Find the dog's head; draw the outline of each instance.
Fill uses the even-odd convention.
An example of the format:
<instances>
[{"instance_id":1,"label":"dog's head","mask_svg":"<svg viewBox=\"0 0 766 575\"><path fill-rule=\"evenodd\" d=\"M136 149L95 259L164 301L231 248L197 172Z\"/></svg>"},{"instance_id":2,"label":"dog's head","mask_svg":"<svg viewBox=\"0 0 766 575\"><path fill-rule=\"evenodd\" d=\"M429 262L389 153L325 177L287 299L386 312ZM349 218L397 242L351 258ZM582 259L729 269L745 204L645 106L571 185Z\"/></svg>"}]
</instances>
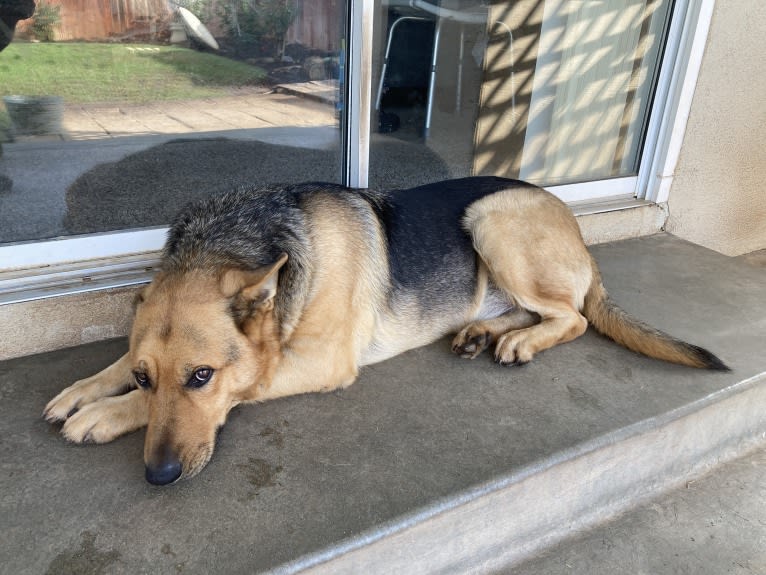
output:
<instances>
[{"instance_id":1,"label":"dog's head","mask_svg":"<svg viewBox=\"0 0 766 575\"><path fill-rule=\"evenodd\" d=\"M163 272L137 297L135 317L130 339L130 354L135 382L148 396L149 412L144 454L147 481L154 484L169 484L180 478L194 476L207 464L213 453L217 432L223 425L229 410L240 402L258 399L259 386L268 386L280 355L279 330L273 311L279 270L288 258L284 254L275 264L252 271L229 269L211 271L198 269L182 272Z\"/></svg>"}]
</instances>

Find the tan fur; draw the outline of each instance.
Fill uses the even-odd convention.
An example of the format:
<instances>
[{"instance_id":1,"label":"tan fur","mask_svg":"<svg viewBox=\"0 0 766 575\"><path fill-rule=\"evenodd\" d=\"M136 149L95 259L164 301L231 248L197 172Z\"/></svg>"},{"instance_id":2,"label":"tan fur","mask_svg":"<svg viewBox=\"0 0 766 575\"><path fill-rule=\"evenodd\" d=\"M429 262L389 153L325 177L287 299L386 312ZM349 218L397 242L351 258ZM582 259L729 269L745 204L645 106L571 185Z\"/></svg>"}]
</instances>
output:
<instances>
[{"instance_id":1,"label":"tan fur","mask_svg":"<svg viewBox=\"0 0 766 575\"><path fill-rule=\"evenodd\" d=\"M501 323L492 329L492 339L497 341L495 356L500 363L527 363L537 353L553 346L576 338L586 330L587 320L579 313L592 278L592 261L583 243L577 223L566 205L549 193L533 188L493 194L477 201L469 207L465 217L465 225L474 238L474 247L488 268L496 284L511 297L516 305L539 316L540 322L519 329L513 321L506 326ZM452 345L459 349L466 334L460 333ZM469 326L469 330L481 330L481 326Z\"/></svg>"},{"instance_id":2,"label":"tan fur","mask_svg":"<svg viewBox=\"0 0 766 575\"><path fill-rule=\"evenodd\" d=\"M185 478L201 471L212 455L217 431L232 407L243 402L259 402L293 394L331 390L351 385L361 367L455 332L453 352L472 359L494 343L496 360L503 364L526 363L543 350L580 336L591 321L598 330L639 353L688 365L710 367L694 355L697 349L633 320L609 301L597 268L582 241L577 222L565 204L544 190L525 187L488 195L468 206L463 222L479 257L474 299L424 323L417 298L404 293L390 306L387 246L380 224L366 222L346 203L330 194L313 196L305 206L311 255L311 283L300 296L304 306L294 320L279 326L275 310L279 271L288 256L257 270L218 269L159 274L138 299L129 352L105 370L64 390L45 407L46 419L65 422L62 433L73 442L106 442L148 424L144 457L148 467L160 465L171 454L180 460ZM206 386L189 390L190 377L203 367L214 368L214 376ZM147 375L152 388L117 395L134 385L134 372Z\"/></svg>"},{"instance_id":3,"label":"tan fur","mask_svg":"<svg viewBox=\"0 0 766 575\"><path fill-rule=\"evenodd\" d=\"M709 368L710 364L705 357L690 352L690 346L633 318L612 303L602 284L600 274L594 263L591 288L586 296L584 304L584 312L593 326L600 332L606 334L617 343L635 352L661 360L697 368ZM717 369L726 368L720 365Z\"/></svg>"}]
</instances>

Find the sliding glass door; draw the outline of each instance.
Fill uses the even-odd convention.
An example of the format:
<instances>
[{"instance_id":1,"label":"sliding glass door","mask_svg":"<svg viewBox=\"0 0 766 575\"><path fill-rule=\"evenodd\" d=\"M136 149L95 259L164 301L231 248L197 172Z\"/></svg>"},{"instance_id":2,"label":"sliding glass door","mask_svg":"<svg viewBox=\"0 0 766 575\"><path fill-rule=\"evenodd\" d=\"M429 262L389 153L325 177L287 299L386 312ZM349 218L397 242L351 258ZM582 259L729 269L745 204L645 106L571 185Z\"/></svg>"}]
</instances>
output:
<instances>
[{"instance_id":1,"label":"sliding glass door","mask_svg":"<svg viewBox=\"0 0 766 575\"><path fill-rule=\"evenodd\" d=\"M403 176L389 164L396 164L401 156L409 156L421 169L411 182L467 175L496 175L525 179L545 187L636 175L647 121L670 17L671 0L618 0L607 2L560 0L524 0L481 2L470 0L379 0L376 4L375 48L373 57L374 107L370 181L385 186L390 178Z\"/></svg>"},{"instance_id":2,"label":"sliding glass door","mask_svg":"<svg viewBox=\"0 0 766 575\"><path fill-rule=\"evenodd\" d=\"M372 187L405 187L452 177L494 175L531 180L570 200L636 194L641 159L655 144L646 137L653 110L662 108L666 93L655 99L665 48L681 36L681 23L690 16L685 2L666 0L503 0L184 0L169 7L164 1L110 0L96 13L74 0L47 0L44 27L34 18L19 22L13 42L0 53L0 141L0 269L21 268L158 250L167 224L184 202L236 186L317 180Z\"/></svg>"}]
</instances>

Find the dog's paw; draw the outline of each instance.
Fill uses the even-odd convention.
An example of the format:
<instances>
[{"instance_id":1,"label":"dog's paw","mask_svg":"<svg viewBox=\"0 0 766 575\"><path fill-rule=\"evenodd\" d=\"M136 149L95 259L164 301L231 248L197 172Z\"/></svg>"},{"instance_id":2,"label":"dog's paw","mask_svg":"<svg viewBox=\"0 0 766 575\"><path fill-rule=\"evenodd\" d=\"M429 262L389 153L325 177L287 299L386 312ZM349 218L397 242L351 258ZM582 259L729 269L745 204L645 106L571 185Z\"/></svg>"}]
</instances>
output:
<instances>
[{"instance_id":1,"label":"dog's paw","mask_svg":"<svg viewBox=\"0 0 766 575\"><path fill-rule=\"evenodd\" d=\"M495 361L500 364L506 366L514 365L519 366L528 363L534 357L534 352L528 344L526 336L520 331L506 333L499 337L494 353Z\"/></svg>"},{"instance_id":2,"label":"dog's paw","mask_svg":"<svg viewBox=\"0 0 766 575\"><path fill-rule=\"evenodd\" d=\"M129 354L124 354L121 358L100 372L90 377L78 381L65 389L50 401L43 410L43 417L47 420L53 422L66 420L86 405L97 401L103 398L118 395L136 386L132 374Z\"/></svg>"},{"instance_id":3,"label":"dog's paw","mask_svg":"<svg viewBox=\"0 0 766 575\"><path fill-rule=\"evenodd\" d=\"M148 411L141 391L134 391L125 395L105 398L84 406L66 420L61 431L66 439L75 443L105 443L111 441L124 434L146 425Z\"/></svg>"},{"instance_id":4,"label":"dog's paw","mask_svg":"<svg viewBox=\"0 0 766 575\"><path fill-rule=\"evenodd\" d=\"M88 389L87 380L80 380L64 390L51 400L44 409L43 416L49 422L63 421L71 416L82 406L91 401Z\"/></svg>"},{"instance_id":5,"label":"dog's paw","mask_svg":"<svg viewBox=\"0 0 766 575\"><path fill-rule=\"evenodd\" d=\"M112 428L111 422L109 420L109 410L105 410L97 403L92 403L87 405L69 417L64 424L61 431L62 435L68 440L75 443L103 443L113 440L117 435Z\"/></svg>"},{"instance_id":6,"label":"dog's paw","mask_svg":"<svg viewBox=\"0 0 766 575\"><path fill-rule=\"evenodd\" d=\"M452 341L452 352L463 358L473 359L483 352L492 343L492 337L489 331L474 324L471 324L459 332Z\"/></svg>"}]
</instances>

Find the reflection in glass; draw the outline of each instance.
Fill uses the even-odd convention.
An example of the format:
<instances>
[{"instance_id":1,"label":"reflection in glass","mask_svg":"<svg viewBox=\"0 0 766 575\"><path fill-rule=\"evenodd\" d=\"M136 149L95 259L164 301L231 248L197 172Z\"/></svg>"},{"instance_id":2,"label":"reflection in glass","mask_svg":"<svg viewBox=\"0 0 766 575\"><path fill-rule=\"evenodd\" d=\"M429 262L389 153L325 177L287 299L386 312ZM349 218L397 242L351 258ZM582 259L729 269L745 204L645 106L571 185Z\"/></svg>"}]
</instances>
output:
<instances>
[{"instance_id":1,"label":"reflection in glass","mask_svg":"<svg viewBox=\"0 0 766 575\"><path fill-rule=\"evenodd\" d=\"M619 0L611 2L577 2L569 0L524 0L481 2L471 0L385 0L377 2L374 109L371 127L379 139L396 139L420 145L424 180L433 181L445 176L494 175L526 179L545 186L636 174L671 3L667 0ZM385 185L385 177L375 181L371 174L371 185Z\"/></svg>"},{"instance_id":2,"label":"reflection in glass","mask_svg":"<svg viewBox=\"0 0 766 575\"><path fill-rule=\"evenodd\" d=\"M0 54L0 130L0 243L167 224L180 207L191 199L247 183L314 181L341 181L339 113L342 108L338 83L347 7L338 0L315 2L296 0L188 0L170 4L163 0L115 0L96 2L97 10L72 0L39 0L33 17L19 21L13 41Z\"/></svg>"}]
</instances>

